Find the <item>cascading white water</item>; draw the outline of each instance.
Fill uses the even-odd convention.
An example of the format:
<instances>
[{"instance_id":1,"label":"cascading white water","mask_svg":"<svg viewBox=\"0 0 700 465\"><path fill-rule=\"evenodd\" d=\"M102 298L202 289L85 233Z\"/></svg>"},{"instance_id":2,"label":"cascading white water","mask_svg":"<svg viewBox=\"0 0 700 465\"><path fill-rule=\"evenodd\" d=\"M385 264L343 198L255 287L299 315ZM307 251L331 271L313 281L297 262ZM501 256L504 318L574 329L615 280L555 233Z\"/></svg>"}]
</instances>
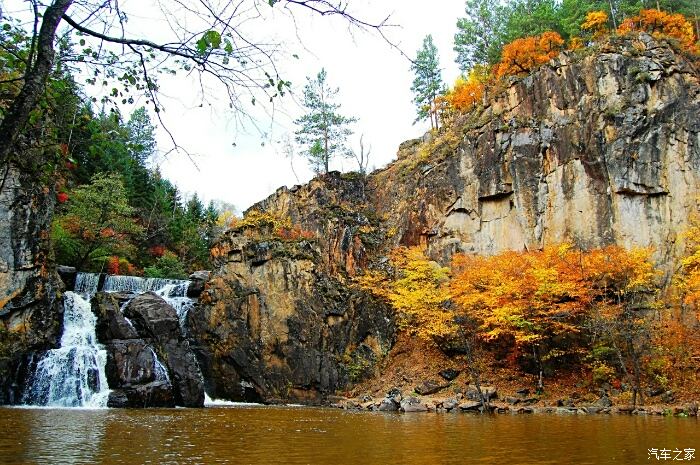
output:
<instances>
[{"instance_id":1,"label":"cascading white water","mask_svg":"<svg viewBox=\"0 0 700 465\"><path fill-rule=\"evenodd\" d=\"M74 292L65 292L63 300L64 309L63 324L63 334L58 349L49 350L36 365L33 373L29 378L23 398L25 404L55 407L72 407L103 408L107 406L109 391L105 370L107 356L106 351L98 344L95 330L96 318L91 309L90 299L97 292L99 283L99 274L91 273L77 273ZM154 278L144 278L129 276L107 276L102 290L108 292L127 292L137 294L153 291L159 295L173 307L177 313L182 328L188 312L195 302L187 296L189 281ZM170 382L167 370L153 351L155 379Z\"/></svg>"},{"instance_id":2,"label":"cascading white water","mask_svg":"<svg viewBox=\"0 0 700 465\"><path fill-rule=\"evenodd\" d=\"M180 281L182 282L166 284L164 287L154 292L166 300L175 310L178 316L180 327L184 329L186 322L187 314L194 304L194 302L191 298L187 297L187 290L189 285L189 281Z\"/></svg>"},{"instance_id":3,"label":"cascading white water","mask_svg":"<svg viewBox=\"0 0 700 465\"><path fill-rule=\"evenodd\" d=\"M49 350L37 364L35 369L29 380L23 399L26 404L60 407L106 408L109 391L105 372L106 352L97 342L95 331L96 318L92 312L88 295L82 295L69 291L64 294L63 334L58 349ZM80 273L76 279L76 286L79 278L86 282L91 282Z\"/></svg>"},{"instance_id":4,"label":"cascading white water","mask_svg":"<svg viewBox=\"0 0 700 465\"><path fill-rule=\"evenodd\" d=\"M82 273L77 273L74 288L74 292L84 295L91 296L95 294L98 289L99 279L100 275L96 273L84 273L80 272Z\"/></svg>"},{"instance_id":5,"label":"cascading white water","mask_svg":"<svg viewBox=\"0 0 700 465\"><path fill-rule=\"evenodd\" d=\"M189 286L189 281L185 280L180 280L157 278L144 278L132 276L110 275L106 279L102 290L106 292L126 292L139 294L150 291L154 292L168 302L175 310L178 316L181 328L184 328L185 323L188 311L193 307L194 301L187 297L187 290Z\"/></svg>"}]
</instances>

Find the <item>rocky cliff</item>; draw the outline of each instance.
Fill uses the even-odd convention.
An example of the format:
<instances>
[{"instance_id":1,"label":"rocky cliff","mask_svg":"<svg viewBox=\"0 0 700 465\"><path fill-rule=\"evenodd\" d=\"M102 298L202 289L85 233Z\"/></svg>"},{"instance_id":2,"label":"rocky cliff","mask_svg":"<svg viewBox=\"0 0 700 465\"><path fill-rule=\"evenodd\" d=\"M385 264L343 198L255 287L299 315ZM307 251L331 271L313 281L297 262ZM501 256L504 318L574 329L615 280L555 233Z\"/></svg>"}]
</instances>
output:
<instances>
[{"instance_id":1,"label":"rocky cliff","mask_svg":"<svg viewBox=\"0 0 700 465\"><path fill-rule=\"evenodd\" d=\"M60 290L60 280L55 272L50 259L49 233L53 207L53 192L38 186L33 179L11 166L1 168L0 179L0 404L16 402L21 394L17 381L22 376L22 363L27 353L55 347L60 333L60 318L61 306L57 294Z\"/></svg>"},{"instance_id":2,"label":"rocky cliff","mask_svg":"<svg viewBox=\"0 0 700 465\"><path fill-rule=\"evenodd\" d=\"M390 311L351 285L351 277L367 266L382 267L392 247L423 244L434 258L446 264L455 252L492 254L505 250L531 250L566 241L584 248L613 244L625 246L653 246L658 264L669 272L684 250L683 231L697 209L700 178L700 77L698 60L676 50L672 44L642 34L636 37L617 37L591 50L564 53L526 78L514 79L484 97L483 105L436 134L401 144L396 162L368 176L332 173L291 189L283 188L250 209L290 221L315 238L293 242L273 239L269 231L240 227L227 232L214 251L218 265L205 291L202 305L190 315L192 332L209 387L221 397L271 399L278 397L316 400L356 378L385 353L394 339Z\"/></svg>"}]
</instances>

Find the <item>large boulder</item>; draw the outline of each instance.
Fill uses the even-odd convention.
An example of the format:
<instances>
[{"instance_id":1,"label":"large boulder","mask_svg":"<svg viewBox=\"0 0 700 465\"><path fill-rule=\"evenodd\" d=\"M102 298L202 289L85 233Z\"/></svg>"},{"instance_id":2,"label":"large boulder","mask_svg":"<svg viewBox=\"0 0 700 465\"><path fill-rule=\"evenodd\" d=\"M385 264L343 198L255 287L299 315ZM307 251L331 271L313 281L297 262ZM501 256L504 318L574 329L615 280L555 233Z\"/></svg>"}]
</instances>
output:
<instances>
[{"instance_id":1,"label":"large boulder","mask_svg":"<svg viewBox=\"0 0 700 465\"><path fill-rule=\"evenodd\" d=\"M212 272L204 270L200 270L193 273L188 277L190 282L187 291L187 296L193 298L199 297L205 288L205 286L209 279Z\"/></svg>"},{"instance_id":2,"label":"large boulder","mask_svg":"<svg viewBox=\"0 0 700 465\"><path fill-rule=\"evenodd\" d=\"M195 356L181 333L176 311L163 299L152 292L137 296L127 303L122 314L120 296L108 293L98 293L93 299L93 311L97 318L96 332L99 340L107 348L107 360L106 371L109 386L114 391L107 402L110 406L133 407L165 407L172 406L203 407L204 391L202 377Z\"/></svg>"}]
</instances>

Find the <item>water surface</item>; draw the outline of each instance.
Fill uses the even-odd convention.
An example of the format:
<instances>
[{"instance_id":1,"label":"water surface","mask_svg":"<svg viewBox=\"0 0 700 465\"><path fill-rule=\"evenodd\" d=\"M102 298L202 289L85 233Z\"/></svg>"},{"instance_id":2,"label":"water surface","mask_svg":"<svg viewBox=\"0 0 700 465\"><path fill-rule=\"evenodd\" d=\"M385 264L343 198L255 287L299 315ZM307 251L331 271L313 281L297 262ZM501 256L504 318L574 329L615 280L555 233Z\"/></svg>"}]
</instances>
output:
<instances>
[{"instance_id":1,"label":"water surface","mask_svg":"<svg viewBox=\"0 0 700 465\"><path fill-rule=\"evenodd\" d=\"M0 463L25 464L193 464L197 463L342 465L347 464L637 464L658 462L649 458L648 449L700 449L700 424L696 418L609 416L504 415L485 417L466 414L400 414L358 413L327 409L280 407L218 408L200 409L105 410L0 408ZM695 460L679 462L700 464L697 452Z\"/></svg>"}]
</instances>

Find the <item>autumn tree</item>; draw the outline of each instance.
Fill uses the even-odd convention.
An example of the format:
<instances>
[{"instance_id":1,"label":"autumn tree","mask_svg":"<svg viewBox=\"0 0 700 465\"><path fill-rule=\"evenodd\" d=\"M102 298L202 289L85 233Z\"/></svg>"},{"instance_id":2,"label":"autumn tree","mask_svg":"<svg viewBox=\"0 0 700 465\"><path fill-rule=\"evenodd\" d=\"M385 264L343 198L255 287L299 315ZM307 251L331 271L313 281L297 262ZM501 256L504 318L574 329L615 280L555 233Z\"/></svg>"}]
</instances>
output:
<instances>
[{"instance_id":1,"label":"autumn tree","mask_svg":"<svg viewBox=\"0 0 700 465\"><path fill-rule=\"evenodd\" d=\"M592 11L587 14L585 19L581 26L581 30L591 33L594 39L602 36L608 32L608 23L609 19L608 14L604 11Z\"/></svg>"},{"instance_id":2,"label":"autumn tree","mask_svg":"<svg viewBox=\"0 0 700 465\"><path fill-rule=\"evenodd\" d=\"M497 65L495 73L497 77L512 76L526 74L557 56L562 49L564 41L558 33L549 31L538 36L521 38L514 41L504 46L500 62Z\"/></svg>"},{"instance_id":3,"label":"autumn tree","mask_svg":"<svg viewBox=\"0 0 700 465\"><path fill-rule=\"evenodd\" d=\"M649 312L655 310L658 305L655 282L658 274L650 260L651 251L647 249L635 249L628 251L615 247L609 247L584 256L582 266L589 271L590 290L596 295L587 324L594 349L593 356L617 366L632 390L632 401L635 406L638 399L643 403L642 383L644 374L643 361L649 357L652 350L652 327Z\"/></svg>"},{"instance_id":4,"label":"autumn tree","mask_svg":"<svg viewBox=\"0 0 700 465\"><path fill-rule=\"evenodd\" d=\"M618 29L618 33L624 34L633 31L645 31L651 34L655 37L670 37L678 40L683 47L687 49L693 49L696 41L695 31L692 24L686 17L679 13L671 14L664 11L653 9L640 10L638 15L630 17L624 20Z\"/></svg>"},{"instance_id":5,"label":"autumn tree","mask_svg":"<svg viewBox=\"0 0 700 465\"><path fill-rule=\"evenodd\" d=\"M642 301L643 292L652 286L655 275L647 250L627 251L614 247L583 252L564 245L531 252L505 252L492 257L458 255L454 258L451 290L453 299L463 312L481 321L483 336L488 341L513 341L515 350L525 356L529 353L538 373L538 389L542 389L544 372L553 367L555 361L575 356L586 342L581 332L592 318L597 321L611 344L616 344L612 350L624 360L635 359L641 352L641 340L633 330L638 321L630 316ZM626 338L624 348L619 341L620 337ZM625 363L620 369L627 369L629 365Z\"/></svg>"},{"instance_id":6,"label":"autumn tree","mask_svg":"<svg viewBox=\"0 0 700 465\"><path fill-rule=\"evenodd\" d=\"M296 141L306 148L304 153L315 173L328 173L330 160L335 156L353 156L346 144L347 138L354 132L348 127L358 119L352 117L346 117L339 113L340 105L336 100L339 88L333 88L327 83L327 72L323 68L313 79L307 77L307 83L304 89L304 99L303 104L306 109L306 113L294 122L300 127L296 132Z\"/></svg>"},{"instance_id":7,"label":"autumn tree","mask_svg":"<svg viewBox=\"0 0 700 465\"><path fill-rule=\"evenodd\" d=\"M107 257L115 255L125 256L133 253L133 244L143 232L143 228L137 224L132 217L134 210L129 205L122 180L116 175L96 175L90 184L78 187L68 195L65 211L54 219L52 236L58 256L62 263L70 264L79 269L100 268Z\"/></svg>"},{"instance_id":8,"label":"autumn tree","mask_svg":"<svg viewBox=\"0 0 700 465\"><path fill-rule=\"evenodd\" d=\"M458 78L453 87L445 95L445 99L450 108L458 112L466 112L472 109L481 102L484 92L486 83L489 79L488 70L484 65L475 65L466 78L462 76Z\"/></svg>"},{"instance_id":9,"label":"autumn tree","mask_svg":"<svg viewBox=\"0 0 700 465\"><path fill-rule=\"evenodd\" d=\"M447 286L449 270L426 257L421 247L398 247L391 252L390 257L391 271L370 270L356 279L360 286L389 302L399 319L400 327L427 340L446 337L456 329L452 322L453 314L446 303L449 297Z\"/></svg>"},{"instance_id":10,"label":"autumn tree","mask_svg":"<svg viewBox=\"0 0 700 465\"><path fill-rule=\"evenodd\" d=\"M435 103L436 99L443 91L443 84L437 48L433 41L432 35L428 35L424 39L422 47L418 52L411 68L415 76L411 88L414 95L413 101L416 105L417 115L415 122L426 119L430 119L431 128L437 129L439 125L438 114Z\"/></svg>"}]
</instances>

